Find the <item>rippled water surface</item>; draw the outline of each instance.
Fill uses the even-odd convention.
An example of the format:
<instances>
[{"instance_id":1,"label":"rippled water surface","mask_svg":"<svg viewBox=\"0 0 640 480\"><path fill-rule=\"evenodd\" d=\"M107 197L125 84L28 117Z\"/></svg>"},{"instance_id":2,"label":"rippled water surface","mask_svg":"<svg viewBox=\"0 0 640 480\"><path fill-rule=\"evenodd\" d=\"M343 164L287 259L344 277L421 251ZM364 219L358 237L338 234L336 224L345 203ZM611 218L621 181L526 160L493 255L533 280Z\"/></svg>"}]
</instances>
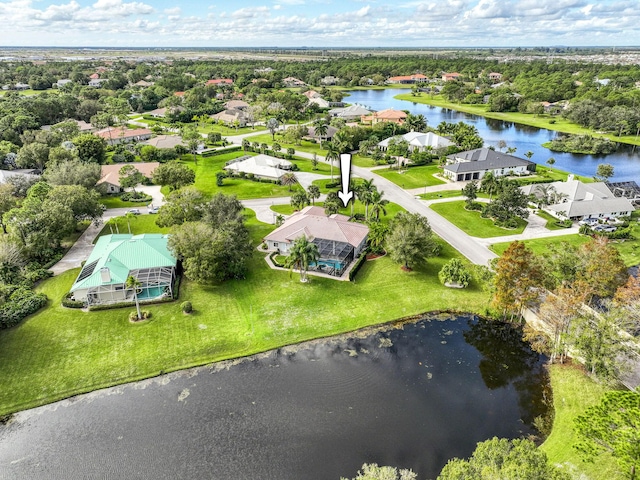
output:
<instances>
[{"instance_id":1,"label":"rippled water surface","mask_svg":"<svg viewBox=\"0 0 640 480\"><path fill-rule=\"evenodd\" d=\"M199 368L89 394L16 415L8 425L0 426L0 478L13 480L54 479L275 479L339 479L341 475L353 477L364 461L411 468L422 478L434 478L449 457L470 455L477 442L494 436L515 437L532 433L532 420L547 411L543 401L547 380L541 358L520 341L518 332L463 316L451 319L425 320L396 329L367 334L361 338L325 340L273 352L238 363Z\"/></svg>"},{"instance_id":2,"label":"rippled water surface","mask_svg":"<svg viewBox=\"0 0 640 480\"><path fill-rule=\"evenodd\" d=\"M401 93L410 93L409 89L386 89L382 90L370 90L350 91L350 96L344 98L346 102L366 105L375 110L390 108L408 110L415 114L424 114L430 127L435 127L442 121L453 123L462 121L474 125L487 146L497 146L500 140L504 140L508 146L517 148L515 155L525 159L524 154L529 151L534 153L531 160L544 166L551 156L556 160L554 167L573 173L590 177L595 175L598 164L607 163L614 165L615 174L611 181L640 181L640 147L621 146L617 152L607 155L583 155L550 151L540 145L555 138L557 132L499 120L489 119L479 116L433 106L394 99L393 97Z\"/></svg>"}]
</instances>

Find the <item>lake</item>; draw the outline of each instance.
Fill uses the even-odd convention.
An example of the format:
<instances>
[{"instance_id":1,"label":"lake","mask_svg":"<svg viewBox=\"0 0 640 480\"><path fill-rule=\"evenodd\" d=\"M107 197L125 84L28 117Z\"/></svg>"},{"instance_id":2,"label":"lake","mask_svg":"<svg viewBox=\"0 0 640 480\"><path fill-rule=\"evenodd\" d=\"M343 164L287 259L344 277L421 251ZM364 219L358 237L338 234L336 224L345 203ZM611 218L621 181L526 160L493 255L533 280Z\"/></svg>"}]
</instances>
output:
<instances>
[{"instance_id":1,"label":"lake","mask_svg":"<svg viewBox=\"0 0 640 480\"><path fill-rule=\"evenodd\" d=\"M556 160L554 167L569 172L590 177L594 175L598 164L608 163L613 165L615 174L610 181L640 181L640 147L621 146L617 152L605 156L587 155L553 152L541 146L556 137L557 132L499 120L490 119L449 109L394 99L394 96L404 93L410 93L411 89L384 89L382 90L363 90L349 91L350 96L345 97L345 101L351 103L359 103L375 110L382 110L388 108L407 110L414 114L421 114L425 116L429 126L435 127L442 121L456 123L461 121L474 125L487 146L496 146L500 140L504 140L508 146L517 148L515 155L525 159L524 154L529 151L534 153L531 160L544 166L551 156Z\"/></svg>"},{"instance_id":2,"label":"lake","mask_svg":"<svg viewBox=\"0 0 640 480\"><path fill-rule=\"evenodd\" d=\"M290 480L352 478L365 461L412 469L422 478L434 478L449 458L470 456L477 442L496 436L512 438L534 434L533 419L548 412L548 382L543 358L529 349L516 331L504 325L488 323L471 316L427 318L395 328L318 341L270 352L246 360L187 370L144 381L103 390L18 414L6 425L0 425L0 478L13 480L111 478L144 479L259 479Z\"/></svg>"}]
</instances>

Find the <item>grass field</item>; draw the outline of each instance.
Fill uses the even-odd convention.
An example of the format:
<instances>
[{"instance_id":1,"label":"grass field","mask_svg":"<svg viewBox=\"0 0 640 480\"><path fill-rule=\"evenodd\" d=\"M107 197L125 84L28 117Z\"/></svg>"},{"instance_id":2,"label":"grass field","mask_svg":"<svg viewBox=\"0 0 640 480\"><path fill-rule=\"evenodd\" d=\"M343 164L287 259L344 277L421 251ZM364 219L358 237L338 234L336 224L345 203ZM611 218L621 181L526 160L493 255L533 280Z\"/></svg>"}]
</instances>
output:
<instances>
[{"instance_id":1,"label":"grass field","mask_svg":"<svg viewBox=\"0 0 640 480\"><path fill-rule=\"evenodd\" d=\"M573 429L573 422L575 417L583 413L589 407L599 402L602 395L606 392L607 388L594 382L578 367L567 365L552 365L550 371L555 416L552 433L540 447L548 456L553 463L561 465L573 474L573 478L583 478L580 474L586 475L589 480L610 480L626 478L619 473L614 459L608 454L601 455L593 462L585 462L573 447L576 439Z\"/></svg>"},{"instance_id":2,"label":"grass field","mask_svg":"<svg viewBox=\"0 0 640 480\"><path fill-rule=\"evenodd\" d=\"M146 202L140 202L124 201L118 196L104 196L100 198L100 202L108 209L116 208L137 207L141 208L146 207L148 203L152 201L151 199Z\"/></svg>"},{"instance_id":3,"label":"grass field","mask_svg":"<svg viewBox=\"0 0 640 480\"><path fill-rule=\"evenodd\" d=\"M391 181L402 188L409 189L444 184L447 182L433 176L443 170L436 165L426 165L424 166L413 167L400 170L394 169L383 169L375 170L375 173Z\"/></svg>"},{"instance_id":4,"label":"grass field","mask_svg":"<svg viewBox=\"0 0 640 480\"><path fill-rule=\"evenodd\" d=\"M49 297L49 306L12 329L0 331L0 361L4 373L0 377L0 415L32 407L84 392L215 361L247 355L310 339L337 334L429 311L454 308L459 311L481 312L488 303L488 295L475 285L465 290L448 289L440 284L437 275L445 262L459 254L445 244L441 256L430 260L426 266L407 273L387 257L365 263L354 282L343 282L315 277L307 284L300 283L298 276L268 268L262 254L256 251L250 263L247 278L214 285L200 285L187 281L182 282L179 302L145 306L153 315L150 321L132 325L128 320L129 308L92 312L68 309L60 307L60 300L68 291L78 273L77 268L41 283L37 288ZM248 221L255 246L274 227L258 223L253 216ZM193 302L194 314L181 314L179 303L186 300ZM398 285L402 285L402 295L396 295Z\"/></svg>"},{"instance_id":5,"label":"grass field","mask_svg":"<svg viewBox=\"0 0 640 480\"><path fill-rule=\"evenodd\" d=\"M616 135L599 133L583 127L571 122L559 115L554 115L544 114L540 115L515 112L492 112L488 111L489 105L461 104L448 102L443 96L423 94L414 97L412 94L398 94L394 98L401 100L447 108L484 117L518 123L535 127L572 134L589 135L596 137L608 138L614 141L619 142L640 145L640 138L633 136L629 136L617 137Z\"/></svg>"},{"instance_id":6,"label":"grass field","mask_svg":"<svg viewBox=\"0 0 640 480\"><path fill-rule=\"evenodd\" d=\"M527 223L523 220L518 220L519 227L515 229L506 229L495 225L491 219L481 217L479 211L468 211L464 209L465 201L450 201L452 202L437 203L430 206L431 209L437 212L466 233L474 237L485 238L519 234L523 232Z\"/></svg>"},{"instance_id":7,"label":"grass field","mask_svg":"<svg viewBox=\"0 0 640 480\"><path fill-rule=\"evenodd\" d=\"M450 198L459 197L463 196L460 188L455 190L449 190L434 192L429 192L425 194L420 194L419 197L424 200L434 200L446 198ZM477 195L478 198L482 198L489 199L489 195L483 192L478 192Z\"/></svg>"},{"instance_id":8,"label":"grass field","mask_svg":"<svg viewBox=\"0 0 640 480\"><path fill-rule=\"evenodd\" d=\"M549 230L561 230L565 229L564 227L557 225L557 221L559 220L546 212L541 210L537 210L536 214L547 221L546 225L544 226Z\"/></svg>"},{"instance_id":9,"label":"grass field","mask_svg":"<svg viewBox=\"0 0 640 480\"><path fill-rule=\"evenodd\" d=\"M405 211L402 207L394 203L388 203L385 208L388 214L384 215L381 214L380 219L382 223L388 223L399 211ZM274 212L285 215L290 215L294 212L294 208L290 205L274 205L270 207ZM360 201L356 201L354 205L354 214L365 214L365 206ZM339 213L344 215L351 216L351 206L349 203L349 206L341 209ZM316 202L315 206L323 206L323 202Z\"/></svg>"},{"instance_id":10,"label":"grass field","mask_svg":"<svg viewBox=\"0 0 640 480\"><path fill-rule=\"evenodd\" d=\"M116 224L105 225L97 236L96 240L101 236L113 233L131 233L135 235L146 233L169 233L170 229L169 227L158 227L155 223L157 215L151 214L145 214L143 215L136 215L128 219L125 217L117 217L117 231L116 228Z\"/></svg>"}]
</instances>

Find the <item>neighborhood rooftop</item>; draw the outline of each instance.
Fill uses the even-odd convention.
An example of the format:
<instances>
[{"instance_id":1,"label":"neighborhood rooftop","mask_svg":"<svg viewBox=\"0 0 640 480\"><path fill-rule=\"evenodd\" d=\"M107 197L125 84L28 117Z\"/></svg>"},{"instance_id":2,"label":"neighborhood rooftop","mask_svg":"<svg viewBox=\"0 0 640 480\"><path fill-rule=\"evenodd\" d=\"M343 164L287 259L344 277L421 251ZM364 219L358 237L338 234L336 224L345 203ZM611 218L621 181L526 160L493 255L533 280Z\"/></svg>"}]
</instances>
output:
<instances>
[{"instance_id":1,"label":"neighborhood rooftop","mask_svg":"<svg viewBox=\"0 0 640 480\"><path fill-rule=\"evenodd\" d=\"M479 167L485 170L492 170L506 168L535 165L534 162L503 153L487 148L478 148L480 149L471 150L450 155L447 158L456 162L446 167L447 169L457 173L477 171ZM476 162L482 162L481 166Z\"/></svg>"}]
</instances>

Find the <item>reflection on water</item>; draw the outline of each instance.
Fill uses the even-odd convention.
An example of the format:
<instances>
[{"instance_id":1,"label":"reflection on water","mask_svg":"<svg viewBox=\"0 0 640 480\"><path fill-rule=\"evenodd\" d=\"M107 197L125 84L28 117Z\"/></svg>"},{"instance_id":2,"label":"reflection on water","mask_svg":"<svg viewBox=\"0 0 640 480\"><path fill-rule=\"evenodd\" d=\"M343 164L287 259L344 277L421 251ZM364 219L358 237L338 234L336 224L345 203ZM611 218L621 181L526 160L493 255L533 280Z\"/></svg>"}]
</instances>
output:
<instances>
[{"instance_id":1,"label":"reflection on water","mask_svg":"<svg viewBox=\"0 0 640 480\"><path fill-rule=\"evenodd\" d=\"M449 457L470 455L477 442L495 436L513 438L532 433L532 419L546 412L542 399L547 383L541 358L520 341L519 334L506 327L463 316L445 320L425 320L394 329L334 340L317 341L298 347L278 350L244 361L194 369L95 393L18 414L9 425L0 427L0 479L77 479L94 478L161 479L189 478L238 479L336 479L354 474L366 461L411 468L422 478L434 478Z\"/></svg>"},{"instance_id":2,"label":"reflection on water","mask_svg":"<svg viewBox=\"0 0 640 480\"><path fill-rule=\"evenodd\" d=\"M524 154L529 151L533 152L532 161L545 166L547 161L551 156L556 160L554 167L573 173L590 177L595 175L598 163L608 163L614 166L615 174L611 181L640 181L640 149L625 145L621 145L617 152L607 155L583 155L550 151L540 145L555 138L556 132L549 130L487 118L434 106L398 100L392 97L402 93L409 93L410 89L386 89L376 90L351 91L349 96L344 98L346 102L364 104L376 110L391 108L408 110L412 113L425 115L429 126L435 127L442 121L457 123L461 121L474 125L487 146L497 146L500 140L504 140L508 146L517 148L515 155L524 158Z\"/></svg>"}]
</instances>

